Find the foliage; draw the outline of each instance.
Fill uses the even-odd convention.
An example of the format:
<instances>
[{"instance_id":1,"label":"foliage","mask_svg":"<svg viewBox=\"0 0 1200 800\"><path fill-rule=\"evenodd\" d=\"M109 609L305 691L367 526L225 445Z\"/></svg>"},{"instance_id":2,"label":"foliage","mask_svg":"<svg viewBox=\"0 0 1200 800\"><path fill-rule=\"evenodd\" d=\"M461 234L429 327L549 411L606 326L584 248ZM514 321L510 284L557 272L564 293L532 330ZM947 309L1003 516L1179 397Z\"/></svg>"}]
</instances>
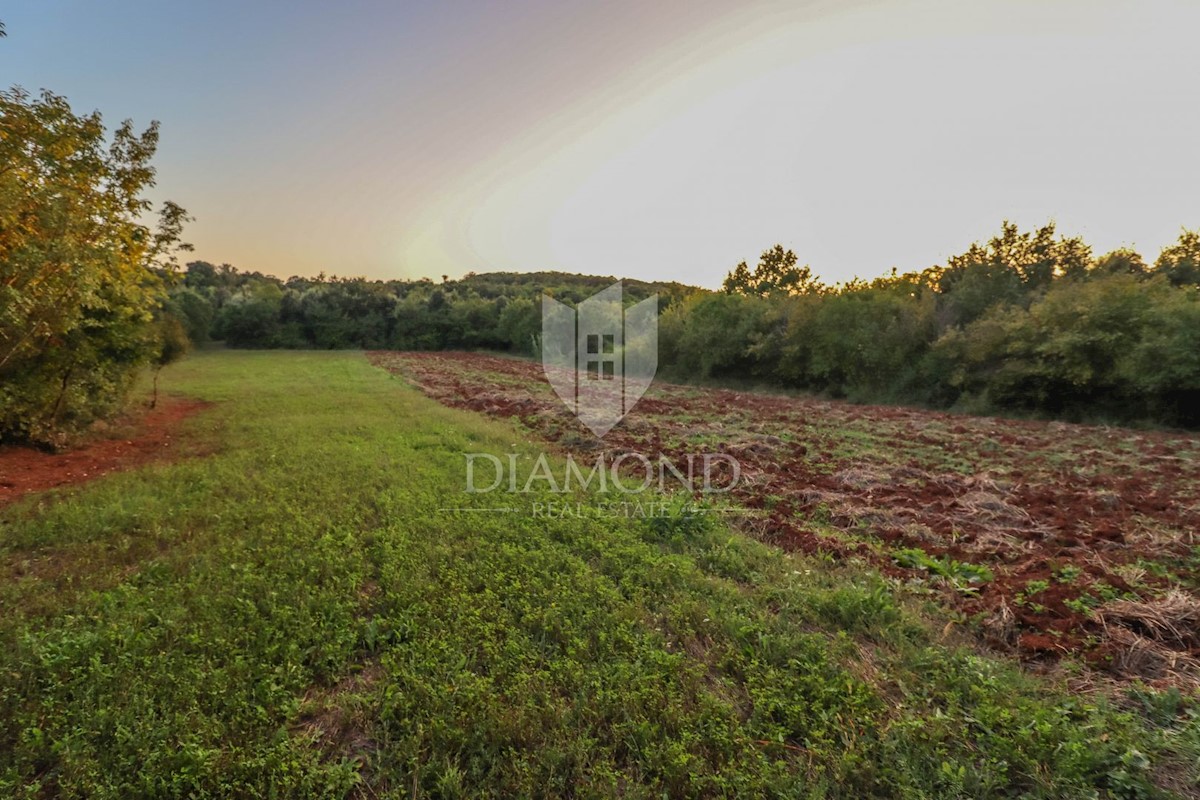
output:
<instances>
[{"instance_id":1,"label":"foliage","mask_svg":"<svg viewBox=\"0 0 1200 800\"><path fill-rule=\"evenodd\" d=\"M212 318L207 328L193 332L192 340L219 339L234 347L341 349L490 349L532 354L541 329L540 297L545 293L567 302L578 302L615 282L614 278L553 273L512 273L470 274L457 281L369 281L362 278L294 277L284 281L269 275L198 261L187 264L183 285L173 296L189 295L203 299ZM625 298L635 302L657 293L664 308L685 294L682 285L624 280ZM204 312L193 300L187 317L201 327Z\"/></svg>"},{"instance_id":2,"label":"foliage","mask_svg":"<svg viewBox=\"0 0 1200 800\"><path fill-rule=\"evenodd\" d=\"M1180 286L1186 285L1193 286L1200 285L1200 230L1193 231L1185 229L1175 244L1163 250L1155 264L1155 271L1164 275L1173 285Z\"/></svg>"},{"instance_id":3,"label":"foliage","mask_svg":"<svg viewBox=\"0 0 1200 800\"><path fill-rule=\"evenodd\" d=\"M163 273L171 269L186 215L179 205L164 203L156 229L147 228L140 220L152 207L142 194L153 184L152 160L158 140L157 123L139 135L126 120L107 141L100 114L75 115L62 97L46 92L35 98L18 89L0 93L0 286L0 438L45 441L104 412L120 400L137 367L152 358L157 344L153 322L165 296Z\"/></svg>"},{"instance_id":4,"label":"foliage","mask_svg":"<svg viewBox=\"0 0 1200 800\"><path fill-rule=\"evenodd\" d=\"M931 289L913 275L878 280L871 284L855 283L805 304L806 313L791 315L780 366L783 374L795 377L799 384L841 396L849 395L858 398L893 396L900 394L913 382L917 363L936 335L935 296Z\"/></svg>"},{"instance_id":5,"label":"foliage","mask_svg":"<svg viewBox=\"0 0 1200 800\"><path fill-rule=\"evenodd\" d=\"M731 294L742 294L763 297L775 297L806 293L820 290L820 286L814 281L811 270L807 265L798 268L798 259L795 253L777 244L761 254L758 264L752 273L745 261L739 263L726 278L723 285L724 291Z\"/></svg>"},{"instance_id":6,"label":"foliage","mask_svg":"<svg viewBox=\"0 0 1200 800\"><path fill-rule=\"evenodd\" d=\"M902 567L925 570L931 574L944 578L960 589L971 591L971 584L987 583L993 579L993 574L986 566L957 561L948 557L935 557L918 548L898 549L893 557L897 564Z\"/></svg>"},{"instance_id":7,"label":"foliage","mask_svg":"<svg viewBox=\"0 0 1200 800\"><path fill-rule=\"evenodd\" d=\"M777 247L766 252L755 274L741 263L729 275L723 295L698 293L665 311L660 320L663 373L678 379L700 378L749 379L864 401L913 402L978 411L1002 410L1073 418L1200 425L1200 309L1194 267L1200 263L1200 232L1184 231L1178 243L1164 250L1153 270L1132 250L1116 250L1096 260L1082 239L1058 236L1052 223L1028 233L1006 221L999 234L935 268L797 294L774 277L794 268L795 256Z\"/></svg>"},{"instance_id":8,"label":"foliage","mask_svg":"<svg viewBox=\"0 0 1200 800\"><path fill-rule=\"evenodd\" d=\"M949 386L968 396L984 396L989 406L1077 417L1101 415L1116 419L1158 419L1169 423L1194 424L1194 401L1200 394L1200 360L1196 356L1198 293L1172 288L1162 276L1143 281L1128 272L1097 276L1087 282L1057 284L1026 310L999 307L965 329L944 335L934 346L931 360L953 368L944 378Z\"/></svg>"},{"instance_id":9,"label":"foliage","mask_svg":"<svg viewBox=\"0 0 1200 800\"><path fill-rule=\"evenodd\" d=\"M740 294L695 293L664 312L659 320L659 361L674 373L702 378L747 376L755 373L755 361L749 348L766 333L770 305L760 299Z\"/></svg>"},{"instance_id":10,"label":"foliage","mask_svg":"<svg viewBox=\"0 0 1200 800\"><path fill-rule=\"evenodd\" d=\"M197 344L202 344L208 341L210 337L215 311L213 304L205 295L184 285L179 285L171 289L167 305L168 312L181 322L190 342Z\"/></svg>"},{"instance_id":11,"label":"foliage","mask_svg":"<svg viewBox=\"0 0 1200 800\"><path fill-rule=\"evenodd\" d=\"M1032 232L1024 233L1013 223L1005 221L1000 233L985 244L973 244L965 253L950 258L945 268L937 272L937 288L946 301L942 304L943 324L949 326L970 323L997 305L1020 305L1033 294L1048 287L1056 277L1077 277L1086 274L1091 261L1090 250L1079 238L1055 238L1056 228L1052 222Z\"/></svg>"},{"instance_id":12,"label":"foliage","mask_svg":"<svg viewBox=\"0 0 1200 800\"><path fill-rule=\"evenodd\" d=\"M154 374L153 381L153 397L151 403L152 408L157 405L159 377L163 368L181 359L190 349L191 343L183 324L178 318L169 313L163 313L156 322L154 328L155 343L151 362Z\"/></svg>"}]
</instances>

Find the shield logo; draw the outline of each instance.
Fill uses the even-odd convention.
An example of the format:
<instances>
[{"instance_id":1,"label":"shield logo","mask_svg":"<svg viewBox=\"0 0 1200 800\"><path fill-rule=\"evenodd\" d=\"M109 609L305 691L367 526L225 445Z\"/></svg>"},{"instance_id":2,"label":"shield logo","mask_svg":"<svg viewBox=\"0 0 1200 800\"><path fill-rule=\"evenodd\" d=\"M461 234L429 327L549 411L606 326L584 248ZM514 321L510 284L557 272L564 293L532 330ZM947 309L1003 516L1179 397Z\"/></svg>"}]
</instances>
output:
<instances>
[{"instance_id":1,"label":"shield logo","mask_svg":"<svg viewBox=\"0 0 1200 800\"><path fill-rule=\"evenodd\" d=\"M619 281L579 304L577 310L544 294L542 300L542 356L544 372L555 392L571 411L598 437L602 437L627 414L650 386L657 368L658 352L658 303L656 294L628 308L623 305L623 284Z\"/></svg>"}]
</instances>

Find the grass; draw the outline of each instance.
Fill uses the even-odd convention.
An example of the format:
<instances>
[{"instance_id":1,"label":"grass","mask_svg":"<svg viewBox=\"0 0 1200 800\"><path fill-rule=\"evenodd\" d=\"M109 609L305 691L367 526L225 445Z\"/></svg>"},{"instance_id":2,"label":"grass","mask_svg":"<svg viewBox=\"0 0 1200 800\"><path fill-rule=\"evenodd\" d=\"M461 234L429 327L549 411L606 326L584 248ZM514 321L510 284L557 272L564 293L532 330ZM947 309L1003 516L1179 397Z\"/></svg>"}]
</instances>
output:
<instances>
[{"instance_id":1,"label":"grass","mask_svg":"<svg viewBox=\"0 0 1200 800\"><path fill-rule=\"evenodd\" d=\"M439 406L351 353L217 353L196 355L165 373L164 387L218 403L187 426L206 455L110 476L81 488L35 497L0 512L0 602L0 795L18 797L762 797L1155 797L1163 785L1193 792L1200 745L1191 699L1144 690L1120 709L1100 696L1075 696L946 636L945 620L864 566L788 555L732 532L713 516L673 499L668 516L649 520L605 516L559 519L450 509L489 506L488 497L463 493L464 452L517 453L530 460L541 450L514 426Z\"/></svg>"}]
</instances>

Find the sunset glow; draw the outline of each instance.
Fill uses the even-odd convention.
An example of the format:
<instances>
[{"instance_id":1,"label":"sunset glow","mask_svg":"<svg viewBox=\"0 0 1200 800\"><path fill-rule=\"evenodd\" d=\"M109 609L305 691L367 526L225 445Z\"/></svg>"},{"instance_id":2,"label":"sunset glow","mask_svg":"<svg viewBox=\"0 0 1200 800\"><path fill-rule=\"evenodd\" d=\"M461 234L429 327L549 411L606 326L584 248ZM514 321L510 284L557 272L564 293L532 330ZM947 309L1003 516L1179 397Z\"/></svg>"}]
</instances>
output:
<instances>
[{"instance_id":1,"label":"sunset glow","mask_svg":"<svg viewBox=\"0 0 1200 800\"><path fill-rule=\"evenodd\" d=\"M316 3L265 4L252 11L228 2L187 9L142 2L133 28L108 3L33 3L6 13L10 37L0 51L0 81L63 92L79 110L102 108L110 126L123 117L163 120L158 195L181 202L197 219L188 232L199 258L287 276L323 272L380 278L460 275L468 271L556 269L716 285L733 264L781 241L828 281L927 267L993 233L1005 217L1030 227L1054 218L1064 233L1081 235L1099 251L1130 244L1152 258L1186 226L1200 225L1200 122L1194 97L1200 54L1194 46L1200 7L1188 2L907 2L874 3L693 3L576 5L529 2L490 6L354 3L332 9ZM135 60L121 40L148 42ZM50 51L74 54L70 63L43 57Z\"/></svg>"}]
</instances>

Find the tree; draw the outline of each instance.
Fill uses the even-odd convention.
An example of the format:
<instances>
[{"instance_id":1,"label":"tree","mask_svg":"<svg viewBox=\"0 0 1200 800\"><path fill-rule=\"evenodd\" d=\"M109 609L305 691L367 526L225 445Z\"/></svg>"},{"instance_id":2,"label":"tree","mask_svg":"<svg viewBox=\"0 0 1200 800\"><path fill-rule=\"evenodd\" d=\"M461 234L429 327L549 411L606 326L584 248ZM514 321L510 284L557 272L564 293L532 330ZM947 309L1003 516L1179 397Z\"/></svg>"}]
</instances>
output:
<instances>
[{"instance_id":1,"label":"tree","mask_svg":"<svg viewBox=\"0 0 1200 800\"><path fill-rule=\"evenodd\" d=\"M151 363L154 371L153 384L153 393L150 408L155 408L157 404L159 375L164 367L182 358L190 348L190 341L181 321L172 314L167 313L162 315L157 321L154 332L155 344Z\"/></svg>"},{"instance_id":2,"label":"tree","mask_svg":"<svg viewBox=\"0 0 1200 800\"><path fill-rule=\"evenodd\" d=\"M47 440L60 428L84 423L116 403L130 384L133 372L153 356L153 339L146 334L166 296L164 276L173 272L182 227L188 218L182 207L168 201L161 207L157 228L148 228L142 221L152 206L142 195L155 181L151 163L159 136L156 122L139 135L127 120L108 139L99 114L75 115L64 98L45 91L36 99L18 88L0 94L0 285L0 438Z\"/></svg>"},{"instance_id":3,"label":"tree","mask_svg":"<svg viewBox=\"0 0 1200 800\"><path fill-rule=\"evenodd\" d=\"M200 291L184 286L174 288L171 292L167 306L169 310L182 324L191 343L199 345L209 340L215 313L213 303Z\"/></svg>"},{"instance_id":4,"label":"tree","mask_svg":"<svg viewBox=\"0 0 1200 800\"><path fill-rule=\"evenodd\" d=\"M1176 243L1162 251L1155 264L1155 272L1166 276L1173 286L1200 285L1200 230L1192 230L1184 229Z\"/></svg>"},{"instance_id":5,"label":"tree","mask_svg":"<svg viewBox=\"0 0 1200 800\"><path fill-rule=\"evenodd\" d=\"M1148 268L1141 255L1132 249L1121 248L1101 256L1095 263L1094 272L1098 274L1123 274L1144 275L1148 273Z\"/></svg>"},{"instance_id":6,"label":"tree","mask_svg":"<svg viewBox=\"0 0 1200 800\"><path fill-rule=\"evenodd\" d=\"M794 252L778 244L762 253L755 269L752 273L745 261L739 263L726 277L723 288L726 293L765 297L775 297L797 295L817 290L820 286L814 280L809 266L797 267L798 259Z\"/></svg>"},{"instance_id":7,"label":"tree","mask_svg":"<svg viewBox=\"0 0 1200 800\"><path fill-rule=\"evenodd\" d=\"M1115 418L1136 419L1147 413L1148 398L1130 377L1132 373L1147 374L1153 371L1151 365L1130 360L1132 355L1141 352L1157 308L1175 292L1163 280L1141 280L1130 274L1096 276L1090 281L1058 283L1026 309L1014 306L998 306L964 329L950 331L935 344L931 362L938 364L939 378L965 395L984 399L986 406L1074 415L1103 412Z\"/></svg>"},{"instance_id":8,"label":"tree","mask_svg":"<svg viewBox=\"0 0 1200 800\"><path fill-rule=\"evenodd\" d=\"M1156 300L1149 312L1140 341L1126 353L1116 366L1121 378L1131 389L1131 394L1144 400L1146 416L1163 422L1194 427L1200 424L1200 290L1171 288L1169 292L1156 292ZM1150 285L1161 279L1151 279Z\"/></svg>"},{"instance_id":9,"label":"tree","mask_svg":"<svg viewBox=\"0 0 1200 800\"><path fill-rule=\"evenodd\" d=\"M514 352L533 354L538 350L541 327L541 312L539 306L527 298L517 298L505 304L500 314L497 326L498 334Z\"/></svg>"},{"instance_id":10,"label":"tree","mask_svg":"<svg viewBox=\"0 0 1200 800\"><path fill-rule=\"evenodd\" d=\"M660 360L673 366L677 373L691 377L747 376L753 373L756 362L750 351L751 345L763 335L769 305L756 298L739 294L697 293L672 307L662 314L659 323Z\"/></svg>"},{"instance_id":11,"label":"tree","mask_svg":"<svg viewBox=\"0 0 1200 800\"><path fill-rule=\"evenodd\" d=\"M232 347L270 348L280 346L280 313L283 295L282 290L272 284L254 284L233 297L222 307L213 324L213 337L224 340Z\"/></svg>"},{"instance_id":12,"label":"tree","mask_svg":"<svg viewBox=\"0 0 1200 800\"><path fill-rule=\"evenodd\" d=\"M914 275L878 279L870 284L856 282L835 293L825 295L805 314L796 316L789 331L784 364L803 368L802 384L838 395L862 399L870 397L894 399L912 392L917 365L936 336L935 294Z\"/></svg>"},{"instance_id":13,"label":"tree","mask_svg":"<svg viewBox=\"0 0 1200 800\"><path fill-rule=\"evenodd\" d=\"M185 268L184 282L186 286L197 289L213 287L220 284L216 267L210 263L202 261L194 261L188 263Z\"/></svg>"},{"instance_id":14,"label":"tree","mask_svg":"<svg viewBox=\"0 0 1200 800\"><path fill-rule=\"evenodd\" d=\"M1017 225L1006 220L1002 224L1001 232L985 244L975 243L964 253L950 258L947 265L938 275L936 285L942 296L940 316L943 328L969 324L997 305L1024 305L1049 287L1056 277L1085 275L1092 263L1091 250L1080 238L1056 237L1056 225L1051 222L1031 232L1022 232Z\"/></svg>"}]
</instances>

